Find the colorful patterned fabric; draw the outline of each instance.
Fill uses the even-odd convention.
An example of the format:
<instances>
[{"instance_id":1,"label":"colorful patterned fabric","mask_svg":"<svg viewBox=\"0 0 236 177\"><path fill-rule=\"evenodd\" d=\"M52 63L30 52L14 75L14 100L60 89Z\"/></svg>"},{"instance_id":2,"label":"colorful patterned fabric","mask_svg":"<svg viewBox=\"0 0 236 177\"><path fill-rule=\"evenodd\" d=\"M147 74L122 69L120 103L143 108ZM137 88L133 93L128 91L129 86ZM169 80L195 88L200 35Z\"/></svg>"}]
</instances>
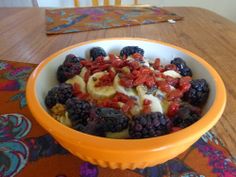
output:
<instances>
[{"instance_id":1,"label":"colorful patterned fabric","mask_svg":"<svg viewBox=\"0 0 236 177\"><path fill-rule=\"evenodd\" d=\"M113 170L106 168L102 168L83 161L72 155L58 144L48 133L39 126L29 111L25 99L25 86L27 78L35 66L31 64L12 62L0 61L0 177L8 177L13 176L24 177L28 177L32 176L37 177L47 176L54 177L70 177L74 176L87 177L139 177L143 176L148 177L160 177L164 176L179 177L193 177L197 176L204 177L214 177L218 176L223 177L236 177L236 165L232 157L228 151L217 137L213 133L209 132L203 136L192 146L185 152L176 158L165 163L151 168L131 170Z\"/></svg>"},{"instance_id":2,"label":"colorful patterned fabric","mask_svg":"<svg viewBox=\"0 0 236 177\"><path fill-rule=\"evenodd\" d=\"M166 21L170 19L177 20L181 20L183 17L178 16L163 9L156 7L125 7L109 6L104 7L98 7L76 8L57 9L51 10L46 10L46 30L47 34L54 34L75 32L79 32L93 30L106 29L111 28L128 26L137 25L151 24Z\"/></svg>"}]
</instances>

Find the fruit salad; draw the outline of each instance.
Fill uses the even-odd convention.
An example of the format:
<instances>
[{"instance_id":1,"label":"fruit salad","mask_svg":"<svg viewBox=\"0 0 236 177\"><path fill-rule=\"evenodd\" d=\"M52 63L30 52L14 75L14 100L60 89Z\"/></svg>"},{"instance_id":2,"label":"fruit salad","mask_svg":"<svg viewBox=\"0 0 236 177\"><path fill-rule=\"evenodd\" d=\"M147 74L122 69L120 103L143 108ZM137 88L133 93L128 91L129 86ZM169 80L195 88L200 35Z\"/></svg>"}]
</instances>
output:
<instances>
[{"instance_id":1,"label":"fruit salad","mask_svg":"<svg viewBox=\"0 0 236 177\"><path fill-rule=\"evenodd\" d=\"M45 98L45 104L49 112L55 119L63 124L81 132L102 137L115 138L125 138L134 139L154 137L164 135L184 128L198 121L201 117L201 111L208 98L209 92L209 87L207 81L201 78L197 79L192 79L193 73L184 60L180 58L173 58L169 64L163 65L160 58L146 59L144 54L144 50L136 46L128 46L121 49L119 56L111 53L107 54L103 48L97 47L90 49L90 58L86 59L72 54L67 55L63 63L58 67L56 75L59 84L52 88L47 94Z\"/></svg>"}]
</instances>

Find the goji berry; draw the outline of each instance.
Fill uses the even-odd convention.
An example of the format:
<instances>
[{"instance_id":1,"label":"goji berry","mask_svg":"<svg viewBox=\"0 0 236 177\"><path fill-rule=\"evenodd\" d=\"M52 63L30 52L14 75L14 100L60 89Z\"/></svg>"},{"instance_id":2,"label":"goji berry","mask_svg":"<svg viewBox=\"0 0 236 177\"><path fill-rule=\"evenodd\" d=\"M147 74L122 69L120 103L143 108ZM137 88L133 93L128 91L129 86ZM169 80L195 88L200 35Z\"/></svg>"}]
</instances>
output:
<instances>
[{"instance_id":1,"label":"goji berry","mask_svg":"<svg viewBox=\"0 0 236 177\"><path fill-rule=\"evenodd\" d=\"M167 99L168 101L175 100L182 97L183 96L183 92L182 92L178 89L177 89L170 91L167 95Z\"/></svg>"},{"instance_id":2,"label":"goji berry","mask_svg":"<svg viewBox=\"0 0 236 177\"><path fill-rule=\"evenodd\" d=\"M175 102L171 102L167 110L167 115L168 117L172 117L175 116L178 111L180 106L179 103Z\"/></svg>"},{"instance_id":3,"label":"goji berry","mask_svg":"<svg viewBox=\"0 0 236 177\"><path fill-rule=\"evenodd\" d=\"M147 78L144 84L149 88L153 87L155 84L155 82L154 77L147 77Z\"/></svg>"},{"instance_id":4,"label":"goji berry","mask_svg":"<svg viewBox=\"0 0 236 177\"><path fill-rule=\"evenodd\" d=\"M166 69L162 66L160 66L156 69L160 71L160 72L164 72L165 70Z\"/></svg>"},{"instance_id":5,"label":"goji berry","mask_svg":"<svg viewBox=\"0 0 236 177\"><path fill-rule=\"evenodd\" d=\"M75 94L76 95L81 93L80 85L76 83L74 84L73 85L73 94Z\"/></svg>"},{"instance_id":6,"label":"goji berry","mask_svg":"<svg viewBox=\"0 0 236 177\"><path fill-rule=\"evenodd\" d=\"M160 65L160 58L156 58L158 59L155 59L153 66L153 68L157 70Z\"/></svg>"},{"instance_id":7,"label":"goji berry","mask_svg":"<svg viewBox=\"0 0 236 177\"><path fill-rule=\"evenodd\" d=\"M190 81L192 80L191 77L187 76L183 76L185 77L180 78L179 84L179 88L183 93L187 92L190 88L191 86Z\"/></svg>"},{"instance_id":8,"label":"goji berry","mask_svg":"<svg viewBox=\"0 0 236 177\"><path fill-rule=\"evenodd\" d=\"M174 86L174 87L178 84L179 80L178 78L174 78L170 76L165 76L165 79L168 84Z\"/></svg>"},{"instance_id":9,"label":"goji berry","mask_svg":"<svg viewBox=\"0 0 236 177\"><path fill-rule=\"evenodd\" d=\"M147 99L144 99L143 104L144 105L150 105L151 103L151 101Z\"/></svg>"},{"instance_id":10,"label":"goji berry","mask_svg":"<svg viewBox=\"0 0 236 177\"><path fill-rule=\"evenodd\" d=\"M165 65L165 70L172 70L177 71L177 69L176 65L172 64L169 64Z\"/></svg>"},{"instance_id":11,"label":"goji berry","mask_svg":"<svg viewBox=\"0 0 236 177\"><path fill-rule=\"evenodd\" d=\"M84 76L84 80L87 84L87 82L90 76L91 72L89 69L85 72Z\"/></svg>"},{"instance_id":12,"label":"goji berry","mask_svg":"<svg viewBox=\"0 0 236 177\"><path fill-rule=\"evenodd\" d=\"M82 66L89 67L93 65L93 62L90 60L81 60L80 63Z\"/></svg>"},{"instance_id":13,"label":"goji berry","mask_svg":"<svg viewBox=\"0 0 236 177\"><path fill-rule=\"evenodd\" d=\"M138 62L134 61L132 62L130 62L129 65L131 70L136 70L140 68L140 64Z\"/></svg>"},{"instance_id":14,"label":"goji berry","mask_svg":"<svg viewBox=\"0 0 236 177\"><path fill-rule=\"evenodd\" d=\"M157 85L160 90L164 92L168 93L172 90L171 89L169 85L166 81L157 81Z\"/></svg>"},{"instance_id":15,"label":"goji berry","mask_svg":"<svg viewBox=\"0 0 236 177\"><path fill-rule=\"evenodd\" d=\"M133 85L136 86L140 85L144 83L146 81L147 77L146 75L141 75L136 79L134 80Z\"/></svg>"},{"instance_id":16,"label":"goji berry","mask_svg":"<svg viewBox=\"0 0 236 177\"><path fill-rule=\"evenodd\" d=\"M135 53L133 54L132 55L132 56L134 59L143 60L143 56L139 53Z\"/></svg>"},{"instance_id":17,"label":"goji berry","mask_svg":"<svg viewBox=\"0 0 236 177\"><path fill-rule=\"evenodd\" d=\"M124 78L121 78L120 80L120 84L125 87L128 88L134 87L133 86L133 80Z\"/></svg>"},{"instance_id":18,"label":"goji berry","mask_svg":"<svg viewBox=\"0 0 236 177\"><path fill-rule=\"evenodd\" d=\"M149 113L151 112L151 108L150 105L143 105L143 111L142 109L143 113L146 113L144 114Z\"/></svg>"},{"instance_id":19,"label":"goji berry","mask_svg":"<svg viewBox=\"0 0 236 177\"><path fill-rule=\"evenodd\" d=\"M117 60L112 61L111 65L116 68L119 68L123 67L124 63L124 61L120 59L115 59Z\"/></svg>"}]
</instances>

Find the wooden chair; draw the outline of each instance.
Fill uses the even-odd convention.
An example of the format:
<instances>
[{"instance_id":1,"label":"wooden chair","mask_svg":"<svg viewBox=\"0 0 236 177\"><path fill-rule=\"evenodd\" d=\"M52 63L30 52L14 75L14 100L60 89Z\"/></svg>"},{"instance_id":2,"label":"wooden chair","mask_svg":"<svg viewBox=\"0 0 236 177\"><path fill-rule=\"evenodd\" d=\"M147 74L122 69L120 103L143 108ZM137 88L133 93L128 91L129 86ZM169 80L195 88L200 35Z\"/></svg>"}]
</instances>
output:
<instances>
[{"instance_id":1,"label":"wooden chair","mask_svg":"<svg viewBox=\"0 0 236 177\"><path fill-rule=\"evenodd\" d=\"M95 6L99 6L99 0L92 0L92 5ZM80 0L74 0L74 3L75 7L79 7L80 5ZM116 6L120 6L122 4L122 0L115 0L115 4ZM104 0L103 3L104 6L109 6L110 4L110 0ZM138 0L134 0L133 4L136 5L138 5Z\"/></svg>"}]
</instances>

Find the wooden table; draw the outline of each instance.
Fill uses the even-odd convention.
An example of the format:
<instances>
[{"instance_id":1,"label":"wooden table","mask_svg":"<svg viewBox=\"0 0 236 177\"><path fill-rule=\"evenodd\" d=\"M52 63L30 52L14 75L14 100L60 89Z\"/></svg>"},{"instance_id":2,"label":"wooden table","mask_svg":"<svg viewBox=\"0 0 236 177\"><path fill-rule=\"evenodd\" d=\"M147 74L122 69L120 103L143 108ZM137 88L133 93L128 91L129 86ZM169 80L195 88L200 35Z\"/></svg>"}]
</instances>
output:
<instances>
[{"instance_id":1,"label":"wooden table","mask_svg":"<svg viewBox=\"0 0 236 177\"><path fill-rule=\"evenodd\" d=\"M44 9L30 8L20 8L0 9L0 59L7 60L21 61L25 62L38 63L51 54L63 48L73 44L88 40L100 38L119 37L139 37L159 40L183 47L197 54L206 60L217 70L224 80L228 93L227 105L224 113L221 119L213 129L223 141L226 146L235 157L236 155L236 68L236 24L210 11L199 8L190 8L174 7L166 9L184 17L184 21L180 21L175 24L165 23L130 27L78 33L72 33L68 34L47 36L45 33L45 20Z\"/></svg>"}]
</instances>

